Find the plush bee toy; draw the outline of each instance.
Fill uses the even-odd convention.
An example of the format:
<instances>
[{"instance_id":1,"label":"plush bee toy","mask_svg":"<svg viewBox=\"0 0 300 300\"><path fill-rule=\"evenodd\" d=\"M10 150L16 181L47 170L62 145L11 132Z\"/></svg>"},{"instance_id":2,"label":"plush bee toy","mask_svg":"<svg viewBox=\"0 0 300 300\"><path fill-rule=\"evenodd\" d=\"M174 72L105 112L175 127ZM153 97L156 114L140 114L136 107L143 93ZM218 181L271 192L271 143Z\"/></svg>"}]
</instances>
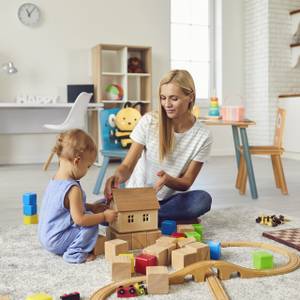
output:
<instances>
[{"instance_id":1,"label":"plush bee toy","mask_svg":"<svg viewBox=\"0 0 300 300\"><path fill-rule=\"evenodd\" d=\"M126 102L123 108L115 115L113 114L109 116L109 121L110 125L114 128L111 132L111 136L115 141L115 143L120 143L123 148L129 148L132 143L132 141L129 136L141 117L140 111L134 107L142 103L137 103L131 107L131 103Z\"/></svg>"}]
</instances>

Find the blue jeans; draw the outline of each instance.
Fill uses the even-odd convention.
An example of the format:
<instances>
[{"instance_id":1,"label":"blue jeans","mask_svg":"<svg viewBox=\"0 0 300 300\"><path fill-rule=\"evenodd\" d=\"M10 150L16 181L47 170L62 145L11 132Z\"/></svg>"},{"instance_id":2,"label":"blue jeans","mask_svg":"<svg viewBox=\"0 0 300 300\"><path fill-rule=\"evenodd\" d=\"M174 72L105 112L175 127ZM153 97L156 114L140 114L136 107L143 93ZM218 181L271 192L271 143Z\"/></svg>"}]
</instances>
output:
<instances>
[{"instance_id":1,"label":"blue jeans","mask_svg":"<svg viewBox=\"0 0 300 300\"><path fill-rule=\"evenodd\" d=\"M194 219L204 214L209 211L211 207L212 199L210 195L206 191L198 190L195 190L176 194L170 197L159 202L160 204L160 208L158 213L159 221L159 226L162 221L167 220L173 220L177 221L184 220Z\"/></svg>"}]
</instances>

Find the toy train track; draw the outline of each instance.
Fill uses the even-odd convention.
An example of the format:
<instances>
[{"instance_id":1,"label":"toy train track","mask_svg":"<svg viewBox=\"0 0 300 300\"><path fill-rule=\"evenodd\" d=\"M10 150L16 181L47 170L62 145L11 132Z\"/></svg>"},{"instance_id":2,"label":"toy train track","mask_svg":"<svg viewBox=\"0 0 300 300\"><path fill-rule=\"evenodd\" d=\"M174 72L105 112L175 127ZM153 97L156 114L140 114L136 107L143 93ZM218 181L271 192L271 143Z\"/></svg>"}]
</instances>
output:
<instances>
[{"instance_id":1,"label":"toy train track","mask_svg":"<svg viewBox=\"0 0 300 300\"><path fill-rule=\"evenodd\" d=\"M194 281L199 282L204 282L207 277L212 274L211 268L218 269L218 277L222 280L230 279L231 274L238 274L242 278L249 278L280 275L291 272L297 269L300 265L300 258L297 254L280 247L273 245L257 242L225 242L221 243L221 248L238 247L249 247L266 249L285 256L289 259L285 265L265 270L260 270L243 267L232 263L220 260L214 260L202 261L195 263L175 272L169 274L169 284L180 284L185 282L185 278L188 274L193 276ZM147 276L138 276L119 282L114 282L96 291L90 298L90 300L101 300L105 299L115 291L120 285L128 285L136 283L140 281L145 281ZM215 284L216 288L219 288L219 284Z\"/></svg>"}]
</instances>

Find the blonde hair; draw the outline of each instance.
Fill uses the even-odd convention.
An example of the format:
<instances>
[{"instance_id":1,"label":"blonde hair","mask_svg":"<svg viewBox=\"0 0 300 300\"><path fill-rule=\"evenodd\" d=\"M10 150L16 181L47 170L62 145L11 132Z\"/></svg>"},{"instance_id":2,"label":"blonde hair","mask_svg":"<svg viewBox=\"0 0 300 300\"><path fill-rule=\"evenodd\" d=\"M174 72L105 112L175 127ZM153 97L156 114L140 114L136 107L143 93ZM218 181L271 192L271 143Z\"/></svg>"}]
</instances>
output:
<instances>
[{"instance_id":1,"label":"blonde hair","mask_svg":"<svg viewBox=\"0 0 300 300\"><path fill-rule=\"evenodd\" d=\"M189 96L188 95L192 96L192 101L190 102L188 110L191 111L194 105L196 96L195 93L195 86L194 81L191 75L188 71L184 70L180 70L176 69L170 71L161 79L158 92L159 100L160 101L161 88L163 85L171 83L174 84L181 89L185 96ZM158 107L159 117L159 157L161 161L170 153L172 153L174 145L174 130L172 120L168 118L165 111L159 103Z\"/></svg>"},{"instance_id":2,"label":"blonde hair","mask_svg":"<svg viewBox=\"0 0 300 300\"><path fill-rule=\"evenodd\" d=\"M73 129L61 133L57 136L56 143L52 150L52 151L45 164L43 169L46 171L55 153L59 158L63 158L71 161L75 158L82 155L82 154L87 152L90 153L94 153L96 158L97 151L97 147L94 141L91 136L84 131L80 129Z\"/></svg>"}]
</instances>

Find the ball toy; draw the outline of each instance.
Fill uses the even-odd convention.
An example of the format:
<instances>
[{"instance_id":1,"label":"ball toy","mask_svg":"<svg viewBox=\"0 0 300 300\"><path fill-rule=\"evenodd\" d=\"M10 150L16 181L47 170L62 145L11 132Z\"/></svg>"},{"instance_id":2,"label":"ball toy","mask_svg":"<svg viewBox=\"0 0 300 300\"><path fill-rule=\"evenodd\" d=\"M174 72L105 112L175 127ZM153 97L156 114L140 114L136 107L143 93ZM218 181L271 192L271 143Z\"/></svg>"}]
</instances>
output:
<instances>
[{"instance_id":1,"label":"ball toy","mask_svg":"<svg viewBox=\"0 0 300 300\"><path fill-rule=\"evenodd\" d=\"M123 89L121 85L117 84L109 84L105 89L106 95L108 100L122 100L124 95Z\"/></svg>"}]
</instances>

